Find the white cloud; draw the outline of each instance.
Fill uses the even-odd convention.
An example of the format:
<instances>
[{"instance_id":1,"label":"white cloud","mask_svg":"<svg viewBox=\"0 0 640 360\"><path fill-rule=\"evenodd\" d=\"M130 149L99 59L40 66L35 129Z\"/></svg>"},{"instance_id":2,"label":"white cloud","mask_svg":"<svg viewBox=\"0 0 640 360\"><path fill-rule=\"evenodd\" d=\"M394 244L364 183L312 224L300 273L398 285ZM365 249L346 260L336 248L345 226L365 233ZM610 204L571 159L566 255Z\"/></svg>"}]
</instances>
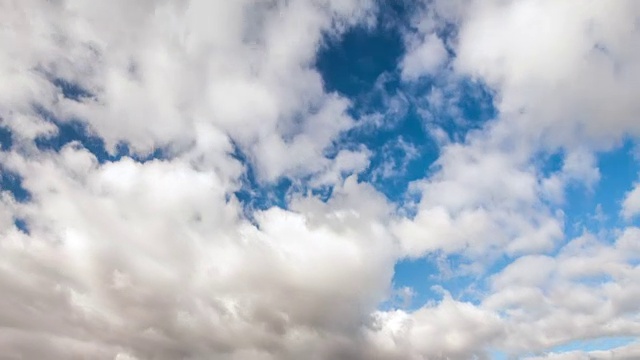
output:
<instances>
[{"instance_id":1,"label":"white cloud","mask_svg":"<svg viewBox=\"0 0 640 360\"><path fill-rule=\"evenodd\" d=\"M601 178L593 152L613 148L625 136L638 136L637 104L632 95L640 83L639 52L624 45L636 42L640 37L635 25L640 9L634 1L622 1L612 5L599 2L511 1L463 1L450 3L437 1L425 7L425 11L416 16L416 25L423 39L430 39L443 29L443 21L458 25L448 42L456 56L453 61L454 77L467 76L485 83L496 92L494 104L499 116L479 130L470 132L461 143L444 143L432 177L417 184L422 191L421 207L416 219L399 221L397 232L408 255L417 256L433 250L479 252L496 247L511 254L549 251L562 239L563 215L553 207L563 203L565 187L572 182L583 183L589 190ZM536 165L537 155L564 152L563 166L560 171L547 175Z\"/></svg>"},{"instance_id":2,"label":"white cloud","mask_svg":"<svg viewBox=\"0 0 640 360\"><path fill-rule=\"evenodd\" d=\"M426 306L410 314L399 310L394 312L383 312L376 314L375 331L368 334L382 353L396 354L396 358L421 359L468 359L477 357L486 358L486 350L489 345L504 335L504 329L500 320L495 314L478 308L472 304L456 301L447 295L441 302L433 306Z\"/></svg>"},{"instance_id":3,"label":"white cloud","mask_svg":"<svg viewBox=\"0 0 640 360\"><path fill-rule=\"evenodd\" d=\"M407 255L417 257L431 251L443 250L448 253L462 251L475 259L486 258L487 253L498 251L514 254L550 250L562 236L562 220L560 216L549 211L539 200L540 185L535 170L515 157L513 153L508 154L486 148L483 139L469 145L452 144L445 147L437 163L439 170L429 179L417 185L422 191L421 205L415 219L401 219L396 225L395 230Z\"/></svg>"},{"instance_id":4,"label":"white cloud","mask_svg":"<svg viewBox=\"0 0 640 360\"><path fill-rule=\"evenodd\" d=\"M255 214L256 226L242 219L237 201L227 201L228 187L223 172L197 170L180 159L137 163L127 158L100 166L88 151L69 145L59 153L26 159L14 153L8 162L23 174L25 187L30 190L35 201L20 205L29 225L31 236L15 231L6 232L0 252L4 259L0 279L4 294L0 317L11 323L13 330L2 329L5 350L33 358L40 352L51 352L62 358L81 356L115 357L119 352L142 358L207 357L226 354L235 358L244 358L254 352L269 358L297 358L309 348L318 347L322 359L341 343L335 337L351 341L379 301L387 295L396 251L383 222L389 206L373 189L350 178L327 204L308 197L296 200L292 211L274 208ZM28 341L34 350L24 348Z\"/></svg>"},{"instance_id":5,"label":"white cloud","mask_svg":"<svg viewBox=\"0 0 640 360\"><path fill-rule=\"evenodd\" d=\"M338 184L345 175L359 173L366 169L369 165L369 157L371 153L362 146L358 151L342 150L338 153L328 169L318 175L312 182L312 186L331 185Z\"/></svg>"},{"instance_id":6,"label":"white cloud","mask_svg":"<svg viewBox=\"0 0 640 360\"><path fill-rule=\"evenodd\" d=\"M637 65L640 53L636 48L625 45L637 41L639 35L636 26L637 15L640 10L635 1L622 1L611 4L594 1L583 2L577 1L556 2L552 1L488 1L472 2L460 30L456 64L458 70L481 78L500 92L499 110L507 117L514 117L510 124L516 131L512 136L543 137L549 145L574 147L586 141L596 146L609 146L625 133L638 135L636 116L638 112L637 104L631 95L639 82L640 69Z\"/></svg>"},{"instance_id":7,"label":"white cloud","mask_svg":"<svg viewBox=\"0 0 640 360\"><path fill-rule=\"evenodd\" d=\"M434 34L428 36L416 46L409 50L402 62L402 77L407 80L414 80L421 76L435 74L448 59L448 53L441 39Z\"/></svg>"},{"instance_id":8,"label":"white cloud","mask_svg":"<svg viewBox=\"0 0 640 360\"><path fill-rule=\"evenodd\" d=\"M366 1L222 2L192 1L179 4L159 1L102 3L29 1L2 5L4 49L0 69L13 86L0 89L0 115L16 136L16 151L2 154L3 165L20 174L34 201L19 205L5 192L0 217L3 224L1 286L5 294L2 303L2 347L10 356L67 358L72 357L120 358L301 358L313 352L317 358L334 358L357 347L357 335L369 315L388 292L397 250L385 227L389 204L371 188L342 177L367 166L367 149L340 152L333 161L323 153L337 135L354 123L345 113L348 100L323 91L321 78L311 65L324 32L335 33L367 16L370 4ZM319 173L318 181L339 185L328 204L309 198L296 198L290 211L273 208L255 214L255 225L245 220L232 192L238 188L243 165L231 157L234 142L247 152L263 179ZM103 164L79 144L70 144L58 153L40 152L27 140L53 130L31 106L34 102L64 122L71 118L86 122L111 150L119 142L127 142L134 151L145 153L163 145L170 148L170 159L138 163L128 158ZM78 100L66 99L50 79L58 76L87 90L92 96ZM19 231L12 223L17 215L28 223L29 235Z\"/></svg>"},{"instance_id":9,"label":"white cloud","mask_svg":"<svg viewBox=\"0 0 640 360\"><path fill-rule=\"evenodd\" d=\"M17 135L32 138L39 132L50 131L33 110L31 105L38 104L62 120L79 119L88 123L91 130L104 139L109 149L124 141L135 151L146 153L160 146L167 146L175 152L185 151L195 139L199 124L208 124L227 134L255 159L260 176L269 181L289 173L313 173L327 166L323 151L339 133L353 126L353 121L344 113L349 101L323 91L322 79L311 66L324 33L339 33L347 26L367 17L371 7L368 1L305 1L258 3L251 1L213 2L196 0L187 2L146 1L132 6L128 2L118 1L97 5L79 1L51 2L33 1L3 4L2 12L7 24L1 35L6 39L0 69L13 85L0 90L1 116ZM49 80L50 76L62 78L89 91L93 96L76 101L63 98L61 92ZM27 129L25 118L34 119Z\"/></svg>"},{"instance_id":10,"label":"white cloud","mask_svg":"<svg viewBox=\"0 0 640 360\"><path fill-rule=\"evenodd\" d=\"M623 201L622 206L622 214L626 219L630 219L640 213L640 186L635 185L633 189L627 193Z\"/></svg>"},{"instance_id":11,"label":"white cloud","mask_svg":"<svg viewBox=\"0 0 640 360\"><path fill-rule=\"evenodd\" d=\"M614 244L609 244L589 234L572 240L562 248L557 256L525 256L512 263L492 278L492 294L483 301L483 307L504 313L512 336L506 342L506 347L536 349L540 350L576 339L586 339L610 336L637 335L640 331L635 314L640 293L633 283L638 275L637 263L640 253L636 244L640 233L637 228L627 228L617 238Z\"/></svg>"},{"instance_id":12,"label":"white cloud","mask_svg":"<svg viewBox=\"0 0 640 360\"><path fill-rule=\"evenodd\" d=\"M415 24L424 40L442 33L444 22L458 26L446 42L456 57L452 60L454 77L469 77L487 84L496 94L494 99L498 117L471 132L459 143L443 142L440 156L430 178L414 183L422 196L415 219L399 219L393 227L405 256L418 257L434 252L461 254L479 265L480 273L499 255L518 259L492 278L492 286L479 307L500 313L508 334L499 348L515 352L542 350L576 339L618 335L637 336L639 328L633 302L639 298L633 283L637 275L638 252L626 247L638 234L635 228L626 229L612 246L586 237L572 241L555 256L553 250L562 247L564 215L557 207L563 203L565 189L570 182L584 184L588 191L601 179L594 153L614 148L625 138L639 135L637 101L632 100L640 83L639 52L628 44L640 41L637 25L640 9L635 1L621 1L614 4L591 1L434 1L416 16ZM564 153L562 168L549 175L539 165L539 157L558 152ZM623 216L630 217L634 215L632 190L623 206Z\"/></svg>"},{"instance_id":13,"label":"white cloud","mask_svg":"<svg viewBox=\"0 0 640 360\"><path fill-rule=\"evenodd\" d=\"M632 344L618 347L608 350L580 351L572 351L561 353L550 353L543 356L527 357L526 360L541 360L545 359L552 360L595 360L616 359L629 360L638 358L640 355L640 345L633 343Z\"/></svg>"},{"instance_id":14,"label":"white cloud","mask_svg":"<svg viewBox=\"0 0 640 360\"><path fill-rule=\"evenodd\" d=\"M586 234L562 246L564 218L559 208L566 185L573 180L591 187L601 178L594 153L615 146L623 136L638 136L636 92L640 76L637 23L640 8L636 2L476 1L430 1L426 16L415 23L418 33L408 35L409 50L400 66L405 81L442 71L452 49L452 78L470 76L493 87L499 116L457 143L441 134L441 154L429 177L411 184L422 195L414 218L407 218L370 185L357 181L357 174L368 166L372 149L362 147L327 156L339 135L356 125L347 112L349 99L323 91L323 79L312 66L324 35L337 36L352 24L369 23L374 2L357 0L231 1L116 1L106 2L25 0L0 4L0 120L12 131L16 146L0 153L1 169L19 173L32 201L18 203L7 190L0 194L0 349L9 357L139 359L153 358L282 359L450 359L487 358L491 348L519 354L546 349L578 339L640 335L639 230L633 227L608 232L614 243ZM499 257L513 262L487 279L488 287L474 304L447 294L414 310L379 310L379 304L393 295L392 279L395 262L404 257L421 257L431 253L458 254L473 264L455 270L456 275L482 272ZM245 165L231 155L238 146L247 156L262 181L309 178L312 186L335 186L326 202L307 194L292 194L285 209L275 207L255 212L249 222L233 192L239 189ZM111 149L124 141L139 155L167 146L169 158L141 163L127 157L103 164L79 143L68 144L58 152L38 150L32 139L57 131L43 111L63 121L80 120ZM562 169L546 176L534 162L538 153L565 153ZM89 93L77 100L65 98L53 78L64 79ZM623 216L630 218L637 214L636 187L624 199ZM457 24L459 32L445 43L434 31L443 29L442 20ZM446 108L446 96L434 89L429 99ZM412 147L400 142L408 158L416 156ZM619 350L631 358L638 352L633 346ZM609 352L593 352L585 356L608 358ZM399 107L406 111L406 97L398 95ZM29 231L19 230L16 219L24 220ZM405 163L381 171L401 171Z\"/></svg>"}]
</instances>

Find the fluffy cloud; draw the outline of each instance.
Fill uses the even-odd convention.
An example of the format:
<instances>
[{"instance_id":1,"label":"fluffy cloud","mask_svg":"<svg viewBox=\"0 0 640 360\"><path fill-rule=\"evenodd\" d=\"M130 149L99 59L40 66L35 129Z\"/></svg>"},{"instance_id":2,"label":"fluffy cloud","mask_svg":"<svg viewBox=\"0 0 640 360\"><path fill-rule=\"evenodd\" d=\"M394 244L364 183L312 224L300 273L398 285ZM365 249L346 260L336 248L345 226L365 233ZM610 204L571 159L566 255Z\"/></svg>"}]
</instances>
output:
<instances>
[{"instance_id":1,"label":"fluffy cloud","mask_svg":"<svg viewBox=\"0 0 640 360\"><path fill-rule=\"evenodd\" d=\"M221 2L195 1L183 2L145 1L132 6L127 1L98 5L77 1L52 2L30 1L5 3L2 10L6 30L2 33L5 50L0 65L12 85L0 90L2 121L14 131L15 136L32 138L38 134L54 131L48 123L42 121L32 105L43 108L61 121L80 119L87 122L91 131L101 137L112 152L118 143L126 143L137 152L148 153L159 147L167 147L176 153L190 147L201 126L212 126L226 133L254 159L262 177L272 180L284 174L317 172L329 166L323 152L335 136L352 126L353 120L344 114L348 100L323 91L321 77L311 66L324 33L338 33L351 24L367 16L369 5L367 1ZM77 94L63 96L55 79L75 84Z\"/></svg>"},{"instance_id":2,"label":"fluffy cloud","mask_svg":"<svg viewBox=\"0 0 640 360\"><path fill-rule=\"evenodd\" d=\"M492 294L483 300L482 308L497 310L504 314L510 335L506 340L505 348L543 349L575 339L587 339L612 336L637 335L640 330L636 318L638 290L634 284L638 274L638 237L640 233L637 228L628 228L611 244L590 234L574 239L564 246L555 257L543 255L529 255L518 259L492 278Z\"/></svg>"},{"instance_id":3,"label":"fluffy cloud","mask_svg":"<svg viewBox=\"0 0 640 360\"><path fill-rule=\"evenodd\" d=\"M640 211L640 187L636 185L632 190L627 193L622 205L622 214L625 218L629 219L637 215Z\"/></svg>"},{"instance_id":4,"label":"fluffy cloud","mask_svg":"<svg viewBox=\"0 0 640 360\"><path fill-rule=\"evenodd\" d=\"M452 82L465 76L480 80L496 91L495 105L500 116L480 130L468 134L463 144L445 144L432 177L416 184L422 193L422 204L415 219L402 221L398 228L399 236L404 239L406 251L412 256L439 249L452 252L467 247L471 253L484 247L505 246L512 253L549 250L562 235L562 216L546 203L562 203L565 186L574 181L590 187L600 179L593 152L615 146L624 135L637 135L637 105L632 96L639 83L638 52L624 45L639 40L640 34L636 28L639 10L635 2L623 1L611 6L597 2L472 1L446 2L435 1L416 19L416 26L427 46L433 37L442 34L446 23L459 26L449 41L454 50ZM564 152L563 166L559 172L548 175L535 165L538 154ZM410 51L401 65L403 72L414 70L407 63L419 53ZM624 208L632 208L633 200L631 195Z\"/></svg>"},{"instance_id":5,"label":"fluffy cloud","mask_svg":"<svg viewBox=\"0 0 640 360\"><path fill-rule=\"evenodd\" d=\"M637 24L640 10L635 2L623 1L611 6L597 2L511 1L436 1L426 5L414 24L426 46L436 36L451 45L453 74L445 73L449 83L468 76L487 85L497 93L494 102L499 117L467 135L463 143L444 143L431 177L413 184L422 196L416 217L397 221L394 228L406 256L419 257L432 252L462 254L473 262L472 270L482 273L496 259L495 252L517 259L493 279L493 286L482 305L504 314L511 336L505 340L504 348L541 349L575 339L622 334L637 335L637 319L622 309L638 295L628 285L635 277L636 252L589 245L574 252L568 251L580 241L567 244L557 257L549 255L564 241L562 204L566 187L571 183L584 184L588 190L601 179L594 153L617 146L624 137L638 135L637 106L632 94L638 89L640 74L637 66L639 53L627 45L640 39ZM539 156L562 153L562 167L549 173L539 165ZM622 214L629 219L635 214L635 189L624 200ZM410 63L420 52L410 50L401 66L403 72L414 71ZM582 278L591 276L604 283L594 288L584 283ZM621 239L633 239L636 229L627 229ZM612 257L605 260L595 247ZM579 274L569 275L572 265ZM456 26L456 31L445 30L452 25Z\"/></svg>"},{"instance_id":6,"label":"fluffy cloud","mask_svg":"<svg viewBox=\"0 0 640 360\"><path fill-rule=\"evenodd\" d=\"M495 151L484 151L473 146L449 145L436 163L441 168L435 175L417 187L421 189L422 199L416 218L400 220L395 230L409 256L421 256L427 251L443 250L447 252L455 252L465 249L474 257L486 255L493 248L513 254L550 249L562 235L562 224L559 218L548 211L538 198L539 184L535 171L528 165L518 161L513 155Z\"/></svg>"},{"instance_id":7,"label":"fluffy cloud","mask_svg":"<svg viewBox=\"0 0 640 360\"><path fill-rule=\"evenodd\" d=\"M433 75L444 63L448 57L447 51L441 39L433 34L422 41L414 48L409 50L409 52L404 59L402 65L402 77L409 80L415 79L420 76L429 75Z\"/></svg>"},{"instance_id":8,"label":"fluffy cloud","mask_svg":"<svg viewBox=\"0 0 640 360\"><path fill-rule=\"evenodd\" d=\"M332 161L323 153L339 133L354 123L345 113L348 100L323 91L321 78L311 65L324 33L337 34L369 12L368 2L156 2L93 4L71 1L58 2L30 1L3 4L3 54L0 67L11 85L0 90L0 116L16 142L12 151L2 153L3 168L19 174L33 201L18 204L7 191L2 193L2 265L3 309L2 346L8 356L22 357L171 358L298 358L310 352L319 358L332 358L357 347L357 335L389 287L395 256L394 244L383 225L389 207L383 197L352 179L344 183L344 174L366 166L367 149L340 152ZM274 208L254 214L253 223L246 219L232 192L239 188L244 165L230 155L238 148L248 155L264 182L283 176L319 173L319 184L340 184L329 203L297 197L288 210ZM165 147L169 158L141 163L129 158L103 163L79 143L70 143L57 153L39 150L30 140L58 132L51 118L59 122L82 121L113 153L121 142L140 155ZM354 201L359 197L368 204L364 207ZM13 224L19 218L27 228Z\"/></svg>"},{"instance_id":9,"label":"fluffy cloud","mask_svg":"<svg viewBox=\"0 0 640 360\"><path fill-rule=\"evenodd\" d=\"M297 358L306 348L316 346L328 351L351 339L380 299L384 297L392 274L394 251L382 221L388 205L368 187L349 179L328 204L307 197L296 200L291 211L273 208L255 215L255 225L241 218L237 201L229 200L224 178L214 171L197 171L180 159L139 164L129 159L100 165L89 151L68 146L57 155L50 154L38 159L13 158L8 161L24 175L24 185L32 192L34 200L18 209L29 225L29 235L7 226L1 251L3 257L2 286L5 290L2 318L12 325L3 330L4 348L31 358L50 351L62 357L87 356L106 357L124 353L140 358L210 357L216 354L245 358L252 352L275 358ZM364 214L353 205L365 198L371 205ZM318 331L329 339L316 338Z\"/></svg>"},{"instance_id":10,"label":"fluffy cloud","mask_svg":"<svg viewBox=\"0 0 640 360\"><path fill-rule=\"evenodd\" d=\"M640 80L639 51L626 45L638 40L637 18L639 10L637 2L625 1L609 4L593 1L584 2L570 1L559 3L552 1L471 2L464 16L464 25L460 27L459 43L457 49L456 66L461 71L481 78L500 91L499 109L504 116L512 118L510 126L518 132L512 135L542 137L552 146L575 146L587 140L595 146L608 146L625 134L638 135L636 116L639 108L631 95Z\"/></svg>"},{"instance_id":11,"label":"fluffy cloud","mask_svg":"<svg viewBox=\"0 0 640 360\"><path fill-rule=\"evenodd\" d=\"M398 65L400 79L413 85L439 78L425 100L443 108L453 83L470 78L493 90L497 117L455 142L429 121L441 153L428 175L409 186L419 197L414 213L388 199L360 177L377 149L338 145L341 136L357 124L348 112L352 100L327 91L313 63L325 37L338 37L351 26L370 24L376 10L373 0L116 1L106 2L25 0L0 4L0 125L11 132L13 146L0 150L0 175L17 176L30 196L23 201L3 187L0 195L0 347L8 358L189 359L485 359L496 349L515 355L538 353L573 340L617 336L639 336L640 229L631 226L565 240L565 188L575 182L591 190L601 177L596 154L614 147L625 137L638 136L636 95L640 81L637 21L640 9L635 1L427 1L405 33L406 53ZM380 306L394 293L394 265L401 259L435 255L461 257L464 264L453 275L485 276L474 302L446 293L413 309ZM249 171L255 172L257 187L287 178L304 189L287 194L286 205L255 210L248 216L237 196ZM374 178L403 173L420 148L401 139L382 151L383 166L370 172ZM108 159L75 141L55 150L42 146L70 123L79 123L111 153ZM545 358L637 358L637 345L608 351L551 353ZM637 186L623 199L621 215L629 220L638 213ZM540 157L561 153L562 165L549 172L538 163ZM401 115L407 115L413 98L402 96ZM327 187L332 191L321 199L312 191ZM140 161L161 148L164 157ZM404 158L387 155L396 148ZM125 144L132 156L121 156Z\"/></svg>"}]
</instances>

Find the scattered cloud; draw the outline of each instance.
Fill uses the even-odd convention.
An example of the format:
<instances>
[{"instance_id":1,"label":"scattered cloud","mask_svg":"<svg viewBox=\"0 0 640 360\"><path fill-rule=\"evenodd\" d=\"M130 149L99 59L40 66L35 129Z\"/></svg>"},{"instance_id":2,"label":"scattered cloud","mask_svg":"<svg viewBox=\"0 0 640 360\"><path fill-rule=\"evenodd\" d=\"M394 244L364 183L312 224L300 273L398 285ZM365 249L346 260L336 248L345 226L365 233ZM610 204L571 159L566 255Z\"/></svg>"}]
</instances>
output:
<instances>
[{"instance_id":1,"label":"scattered cloud","mask_svg":"<svg viewBox=\"0 0 640 360\"><path fill-rule=\"evenodd\" d=\"M625 140L637 148L640 78L640 5L634 1L432 1L402 2L395 11L409 11L394 20L377 2L368 0L114 1L106 2L25 0L0 3L0 260L0 347L7 358L188 359L487 359L498 353L533 359L611 359L639 357L637 342L612 348L559 350L561 346L583 340L622 337L636 339L640 334L640 230L633 221L640 211L640 191L637 183L601 166L601 155L618 151ZM354 98L330 89L331 78L316 66L322 47L339 46L345 37L368 46L367 33L393 30L403 48L394 69L385 69ZM432 274L415 273L397 289L395 266L404 259L437 260ZM595 210L603 228L571 231ZM602 180L616 178L624 197L612 199ZM283 201L253 206L250 197L260 192ZM437 282L429 300L418 290L426 279ZM592 199L588 211L580 212L580 197Z\"/></svg>"}]
</instances>

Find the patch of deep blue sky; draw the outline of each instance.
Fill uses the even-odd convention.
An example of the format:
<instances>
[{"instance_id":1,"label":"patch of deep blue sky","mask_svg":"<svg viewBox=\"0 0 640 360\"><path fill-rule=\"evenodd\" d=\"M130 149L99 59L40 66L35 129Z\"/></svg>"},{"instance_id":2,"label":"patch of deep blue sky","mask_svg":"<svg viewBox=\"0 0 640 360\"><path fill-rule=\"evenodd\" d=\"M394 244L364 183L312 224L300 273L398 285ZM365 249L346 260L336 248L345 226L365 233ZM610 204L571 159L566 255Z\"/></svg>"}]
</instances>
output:
<instances>
[{"instance_id":1,"label":"patch of deep blue sky","mask_svg":"<svg viewBox=\"0 0 640 360\"><path fill-rule=\"evenodd\" d=\"M370 167L360 175L360 180L370 182L394 202L403 204L408 184L427 175L431 164L438 158L438 146L428 128L434 126L441 128L453 139L461 139L467 131L496 116L491 92L480 83L465 79L451 83L446 70L441 76L423 78L409 83L401 81L399 64L406 51L402 34L410 30L411 16L416 12L415 3L407 1L382 1L380 5L377 22L373 28L363 27L352 28L339 38L328 38L318 54L316 65L324 80L326 90L337 92L353 101L350 113L360 124L339 138L337 148L363 144L373 151ZM424 100L429 92L442 87L445 101L451 106L443 109ZM446 39L455 34L455 28L445 25L438 34ZM380 171L387 168L393 171Z\"/></svg>"}]
</instances>

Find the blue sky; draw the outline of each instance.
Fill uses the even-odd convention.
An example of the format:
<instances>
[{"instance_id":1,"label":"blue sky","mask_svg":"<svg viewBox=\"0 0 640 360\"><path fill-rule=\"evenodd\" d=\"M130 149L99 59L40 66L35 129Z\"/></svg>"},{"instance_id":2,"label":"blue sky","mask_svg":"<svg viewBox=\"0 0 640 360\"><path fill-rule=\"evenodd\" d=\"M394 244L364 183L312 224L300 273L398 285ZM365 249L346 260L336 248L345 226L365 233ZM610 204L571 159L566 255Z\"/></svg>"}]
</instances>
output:
<instances>
[{"instance_id":1,"label":"blue sky","mask_svg":"<svg viewBox=\"0 0 640 360\"><path fill-rule=\"evenodd\" d=\"M95 3L38 0L0 5L0 73L6 80L0 87L0 289L8 297L0 302L0 347L16 358L190 359L607 359L640 357L640 261L639 112L635 94L640 90L639 7L636 2L420 0L397 1L327 0L209 2L192 0L180 4L157 1Z\"/></svg>"}]
</instances>

